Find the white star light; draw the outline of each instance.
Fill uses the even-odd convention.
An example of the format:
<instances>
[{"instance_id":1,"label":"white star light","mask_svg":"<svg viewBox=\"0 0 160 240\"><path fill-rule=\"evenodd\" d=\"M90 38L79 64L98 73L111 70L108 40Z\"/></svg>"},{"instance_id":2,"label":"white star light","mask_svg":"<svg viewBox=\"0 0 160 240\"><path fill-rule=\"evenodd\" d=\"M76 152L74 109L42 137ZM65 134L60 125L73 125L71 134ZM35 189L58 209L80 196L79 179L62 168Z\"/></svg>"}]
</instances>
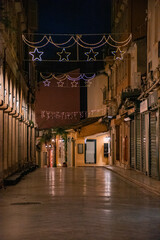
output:
<instances>
[{"instance_id":1,"label":"white star light","mask_svg":"<svg viewBox=\"0 0 160 240\"><path fill-rule=\"evenodd\" d=\"M41 52L37 50L39 49L35 48L33 52L29 52L29 53L32 57L32 61L37 61L35 60L42 61L41 55L42 56L44 52Z\"/></svg>"},{"instance_id":2,"label":"white star light","mask_svg":"<svg viewBox=\"0 0 160 240\"><path fill-rule=\"evenodd\" d=\"M78 82L74 81L71 82L71 87L77 87L78 86Z\"/></svg>"},{"instance_id":3,"label":"white star light","mask_svg":"<svg viewBox=\"0 0 160 240\"><path fill-rule=\"evenodd\" d=\"M58 82L57 83L58 87L63 87L64 83L65 82L60 81Z\"/></svg>"},{"instance_id":4,"label":"white star light","mask_svg":"<svg viewBox=\"0 0 160 240\"><path fill-rule=\"evenodd\" d=\"M46 79L47 80L43 81L45 87L49 87L51 82L50 81Z\"/></svg>"}]
</instances>

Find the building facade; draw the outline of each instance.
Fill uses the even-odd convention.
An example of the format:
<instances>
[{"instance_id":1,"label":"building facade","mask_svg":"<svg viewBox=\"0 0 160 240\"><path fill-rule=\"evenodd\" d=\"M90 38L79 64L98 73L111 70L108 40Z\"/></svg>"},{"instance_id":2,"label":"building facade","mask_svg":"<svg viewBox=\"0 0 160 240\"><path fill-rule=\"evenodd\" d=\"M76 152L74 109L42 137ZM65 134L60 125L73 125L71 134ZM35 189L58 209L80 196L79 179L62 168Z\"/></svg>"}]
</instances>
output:
<instances>
[{"instance_id":1,"label":"building facade","mask_svg":"<svg viewBox=\"0 0 160 240\"><path fill-rule=\"evenodd\" d=\"M106 72L109 76L109 85L106 102L108 110L108 116L111 120L111 160L110 164L114 164L121 167L128 168L132 167L137 170L141 170L141 145L140 122L140 104L138 97L141 92L141 78L146 75L146 69L147 53L146 49L147 45L147 30L146 17L147 1L141 1L123 0L121 1L112 1L112 34L117 33L117 42L122 43L131 33L132 37L132 41L121 49L124 53L122 59L116 58L113 64L106 64ZM137 8L140 10L137 12Z\"/></svg>"},{"instance_id":2,"label":"building facade","mask_svg":"<svg viewBox=\"0 0 160 240\"><path fill-rule=\"evenodd\" d=\"M110 163L121 167L134 169L154 178L159 179L160 175L159 144L159 98L160 60L160 34L159 27L160 21L159 17L160 13L160 1L140 1L124 0L120 1L113 1L112 24L112 33L117 32L119 37L118 41L122 41L124 34L129 33L133 34L131 43L123 48L124 54L122 60L116 59L113 64L106 64L106 72L109 76L110 82L106 96L106 102L108 111L107 116L112 119L111 122L111 159ZM138 12L135 10L138 8Z\"/></svg>"},{"instance_id":3,"label":"building facade","mask_svg":"<svg viewBox=\"0 0 160 240\"><path fill-rule=\"evenodd\" d=\"M20 0L16 1L2 0L0 7L0 75L0 177L1 181L21 169L27 164L31 163L35 163L35 127L34 98L36 83L36 77L35 64L25 61L27 49L22 45L22 33L27 32L33 32L37 27L36 19L33 17L36 12L36 1L22 1ZM29 5L33 7L30 11ZM32 12L34 8L35 12Z\"/></svg>"}]
</instances>

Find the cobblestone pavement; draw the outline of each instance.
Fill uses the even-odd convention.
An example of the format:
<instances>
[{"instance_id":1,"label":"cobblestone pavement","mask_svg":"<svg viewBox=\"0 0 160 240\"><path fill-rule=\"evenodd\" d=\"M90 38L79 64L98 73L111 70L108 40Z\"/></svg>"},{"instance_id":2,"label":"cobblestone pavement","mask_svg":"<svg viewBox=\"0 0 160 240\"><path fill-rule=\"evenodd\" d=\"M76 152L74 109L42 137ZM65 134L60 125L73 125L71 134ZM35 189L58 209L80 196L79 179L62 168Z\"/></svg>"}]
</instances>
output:
<instances>
[{"instance_id":1,"label":"cobblestone pavement","mask_svg":"<svg viewBox=\"0 0 160 240\"><path fill-rule=\"evenodd\" d=\"M146 191L132 183L124 179L120 176L104 168L86 167L88 168L65 168L39 169L28 175L19 183L15 186L8 187L0 190L0 240L160 240L160 197Z\"/></svg>"}]
</instances>

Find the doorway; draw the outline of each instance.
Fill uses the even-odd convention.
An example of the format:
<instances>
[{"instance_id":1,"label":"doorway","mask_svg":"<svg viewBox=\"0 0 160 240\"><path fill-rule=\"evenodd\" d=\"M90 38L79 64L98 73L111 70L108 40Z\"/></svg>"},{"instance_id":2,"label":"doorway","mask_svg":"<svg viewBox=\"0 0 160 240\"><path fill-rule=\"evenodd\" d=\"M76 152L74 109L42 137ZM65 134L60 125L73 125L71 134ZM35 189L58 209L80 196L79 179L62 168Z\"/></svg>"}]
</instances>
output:
<instances>
[{"instance_id":1,"label":"doorway","mask_svg":"<svg viewBox=\"0 0 160 240\"><path fill-rule=\"evenodd\" d=\"M85 163L88 164L95 164L96 162L96 140L94 139L88 139L86 140L85 149Z\"/></svg>"}]
</instances>

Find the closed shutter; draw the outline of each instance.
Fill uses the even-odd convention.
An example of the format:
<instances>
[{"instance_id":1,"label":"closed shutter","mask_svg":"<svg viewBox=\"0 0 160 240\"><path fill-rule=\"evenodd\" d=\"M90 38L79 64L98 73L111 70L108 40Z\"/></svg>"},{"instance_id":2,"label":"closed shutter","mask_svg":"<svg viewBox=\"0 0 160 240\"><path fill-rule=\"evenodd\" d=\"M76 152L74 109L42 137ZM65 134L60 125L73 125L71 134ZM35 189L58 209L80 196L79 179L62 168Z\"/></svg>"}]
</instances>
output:
<instances>
[{"instance_id":1,"label":"closed shutter","mask_svg":"<svg viewBox=\"0 0 160 240\"><path fill-rule=\"evenodd\" d=\"M142 146L142 170L145 174L146 172L146 136L145 121L145 114L142 114L141 117L141 135L142 133L141 137L142 136L141 140Z\"/></svg>"},{"instance_id":2,"label":"closed shutter","mask_svg":"<svg viewBox=\"0 0 160 240\"><path fill-rule=\"evenodd\" d=\"M137 114L136 119L136 169L139 170L140 170L140 166L141 150L141 141L140 126L140 114Z\"/></svg>"},{"instance_id":3,"label":"closed shutter","mask_svg":"<svg viewBox=\"0 0 160 240\"><path fill-rule=\"evenodd\" d=\"M131 150L130 154L131 158L130 165L131 163L131 168L134 168L135 164L135 158L134 143L134 120L131 121L130 136L130 152Z\"/></svg>"},{"instance_id":4,"label":"closed shutter","mask_svg":"<svg viewBox=\"0 0 160 240\"><path fill-rule=\"evenodd\" d=\"M150 112L150 155L149 168L150 176L156 178L158 177L158 174L157 153L158 150L156 144L156 134L157 136L156 129L156 111L152 111L154 112Z\"/></svg>"}]
</instances>

